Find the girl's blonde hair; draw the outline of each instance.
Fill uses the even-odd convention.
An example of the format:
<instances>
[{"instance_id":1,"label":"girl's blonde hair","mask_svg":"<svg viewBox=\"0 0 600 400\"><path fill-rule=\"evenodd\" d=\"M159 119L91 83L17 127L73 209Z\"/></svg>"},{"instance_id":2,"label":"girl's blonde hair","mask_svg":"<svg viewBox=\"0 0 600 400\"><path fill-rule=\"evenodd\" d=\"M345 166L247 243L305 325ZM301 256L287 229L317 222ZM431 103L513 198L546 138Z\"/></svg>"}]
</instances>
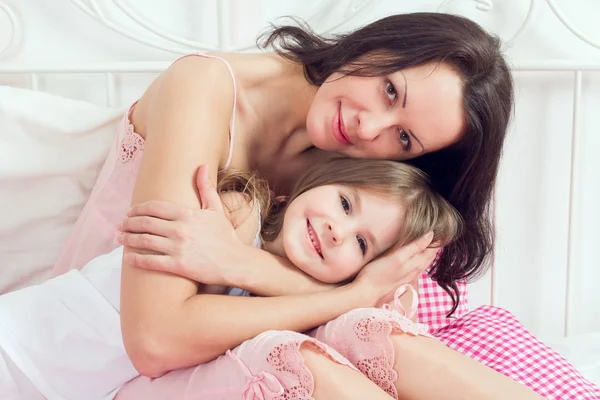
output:
<instances>
[{"instance_id":1,"label":"girl's blonde hair","mask_svg":"<svg viewBox=\"0 0 600 400\"><path fill-rule=\"evenodd\" d=\"M217 178L218 183L217 188L217 193L234 192L244 193L250 201L251 208L252 210L257 203L260 210L260 218L262 227L271 209L271 199L269 186L267 181L258 177L256 173L249 173L228 169L223 171L219 171ZM228 208L229 212L235 211ZM244 219L249 217L245 215Z\"/></svg>"},{"instance_id":2,"label":"girl's blonde hair","mask_svg":"<svg viewBox=\"0 0 600 400\"><path fill-rule=\"evenodd\" d=\"M219 181L218 191L234 190L249 194L254 201L258 201L261 208L262 226L261 234L264 240L271 241L275 239L281 230L287 205L303 193L317 187L327 185L349 185L396 198L406 209L406 216L398 242L402 245L410 243L430 231L434 232L433 242L440 247L448 245L458 236L462 229L462 219L456 210L441 196L433 189L425 173L407 164L395 161L344 158L336 157L316 165L300 178L293 189L290 197L284 202L272 204L267 183L255 175L226 172Z\"/></svg>"},{"instance_id":3,"label":"girl's blonde hair","mask_svg":"<svg viewBox=\"0 0 600 400\"><path fill-rule=\"evenodd\" d=\"M332 158L313 167L297 182L286 205L290 203L297 197L308 190L325 185L349 185L396 198L406 209L406 217L398 242L402 245L412 242L430 231L434 232L433 242L440 246L444 246L452 242L458 235L462 228L461 217L449 203L433 190L426 175L421 171L407 164L394 161L343 158ZM266 241L275 240L281 229L286 206L268 214L262 228L263 237Z\"/></svg>"}]
</instances>

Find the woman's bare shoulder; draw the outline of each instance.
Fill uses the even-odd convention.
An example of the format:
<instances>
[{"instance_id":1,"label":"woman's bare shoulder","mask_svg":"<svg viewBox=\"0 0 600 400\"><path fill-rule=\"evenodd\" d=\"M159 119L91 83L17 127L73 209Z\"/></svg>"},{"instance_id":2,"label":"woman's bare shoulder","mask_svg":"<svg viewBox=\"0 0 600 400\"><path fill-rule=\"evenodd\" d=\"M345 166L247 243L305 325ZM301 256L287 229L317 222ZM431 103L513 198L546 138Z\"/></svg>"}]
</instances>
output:
<instances>
[{"instance_id":1,"label":"woman's bare shoulder","mask_svg":"<svg viewBox=\"0 0 600 400\"><path fill-rule=\"evenodd\" d=\"M175 62L164 72L154 80L139 100L131 116L131 121L140 135L145 138L147 129L147 123L152 104L157 98L170 103L177 103L196 104L200 107L210 103L213 107L209 117L230 120L234 98L234 84L233 79L225 63L218 59L196 56L187 56Z\"/></svg>"}]
</instances>

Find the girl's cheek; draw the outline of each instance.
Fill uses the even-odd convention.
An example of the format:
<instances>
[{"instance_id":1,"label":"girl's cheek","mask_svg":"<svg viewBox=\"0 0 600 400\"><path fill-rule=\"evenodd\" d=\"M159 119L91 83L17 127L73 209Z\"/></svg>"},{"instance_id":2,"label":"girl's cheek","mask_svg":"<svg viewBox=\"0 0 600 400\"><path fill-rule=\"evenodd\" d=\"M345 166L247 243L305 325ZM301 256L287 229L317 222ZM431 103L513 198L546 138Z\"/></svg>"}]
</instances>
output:
<instances>
[{"instance_id":1,"label":"girl's cheek","mask_svg":"<svg viewBox=\"0 0 600 400\"><path fill-rule=\"evenodd\" d=\"M359 266L357 262L356 257L351 256L347 256L337 262L336 274L345 279L346 277L354 274L359 268Z\"/></svg>"}]
</instances>

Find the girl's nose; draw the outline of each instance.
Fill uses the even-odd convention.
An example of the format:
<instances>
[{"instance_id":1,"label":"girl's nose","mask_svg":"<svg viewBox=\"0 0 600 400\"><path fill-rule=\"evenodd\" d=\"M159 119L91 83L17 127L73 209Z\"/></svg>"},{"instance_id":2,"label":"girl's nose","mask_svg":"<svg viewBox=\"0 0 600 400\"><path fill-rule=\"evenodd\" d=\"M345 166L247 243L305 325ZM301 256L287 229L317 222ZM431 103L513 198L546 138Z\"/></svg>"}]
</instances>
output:
<instances>
[{"instance_id":1,"label":"girl's nose","mask_svg":"<svg viewBox=\"0 0 600 400\"><path fill-rule=\"evenodd\" d=\"M325 225L330 237L331 243L334 246L338 246L342 244L343 242L343 236L340 229L338 224L334 224L328 221L326 221Z\"/></svg>"}]
</instances>

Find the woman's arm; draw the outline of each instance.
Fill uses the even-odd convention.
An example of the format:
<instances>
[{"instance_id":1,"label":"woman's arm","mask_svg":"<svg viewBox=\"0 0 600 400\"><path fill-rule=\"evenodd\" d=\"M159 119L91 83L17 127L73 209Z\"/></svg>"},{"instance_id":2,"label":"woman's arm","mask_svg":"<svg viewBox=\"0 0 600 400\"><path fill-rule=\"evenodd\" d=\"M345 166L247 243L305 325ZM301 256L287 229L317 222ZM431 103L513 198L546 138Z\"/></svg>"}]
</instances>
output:
<instances>
[{"instance_id":1,"label":"woman's arm","mask_svg":"<svg viewBox=\"0 0 600 400\"><path fill-rule=\"evenodd\" d=\"M373 274L359 276L355 282L346 286L315 294L266 298L245 298L202 294L188 298L181 314L185 321L175 321L175 325L170 327L180 335L185 335L185 339L174 342L165 341L156 363L148 366L150 373L158 375L167 370L188 366L207 361L221 354L228 349L268 329L284 329L303 331L326 322L354 308L375 305L389 292L396 288L397 282L405 280L407 276L416 277L421 269L417 267L422 264L419 256L431 240L431 235L387 255L392 259L376 261L367 268L374 270ZM225 227L232 229L231 223L225 218L221 202L214 189L209 187L199 189L203 208L208 205L208 209L203 210L214 230L218 232ZM405 279L399 279L399 271L402 275Z\"/></svg>"},{"instance_id":2,"label":"woman's arm","mask_svg":"<svg viewBox=\"0 0 600 400\"><path fill-rule=\"evenodd\" d=\"M247 245L252 245L257 233L259 229L259 223L257 202L252 202L245 194L238 192L226 192L219 195L229 220L233 225L238 236L243 243ZM394 299L387 303L391 308L396 310L409 318L415 323L417 318L418 298L418 279L410 284L413 290L406 289L403 293L394 293ZM258 272L265 269L264 264L257 264L255 275L265 275ZM303 292L295 293L289 293L269 295L253 292L262 296L275 296L295 294L300 294ZM326 284L322 284L320 287L317 283L314 288L332 288L336 285ZM278 277L282 280L286 278L286 273L280 273ZM300 271L285 259L284 259L294 270ZM289 280L288 284L292 285L293 278ZM320 291L321 290L313 290L307 293ZM283 269L288 269L284 266L279 267ZM272 281L277 282L277 281L271 278ZM301 281L301 279L296 279L296 281ZM254 261L258 260L258 256ZM245 263L247 267L249 263Z\"/></svg>"},{"instance_id":3,"label":"woman's arm","mask_svg":"<svg viewBox=\"0 0 600 400\"><path fill-rule=\"evenodd\" d=\"M199 164L211 165L211 172L215 175L228 147L228 123L232 112L233 90L230 78L224 66L217 60L189 57L176 62L152 86L152 91L146 92L135 111L147 116L142 123L145 127L145 149L133 195L132 204L150 200L162 200L175 202L193 208L199 208L199 200L195 191L194 175ZM171 365L164 365L160 356L165 348L181 353L175 344L184 344L189 341L190 329L185 326L190 318L185 303L197 293L197 283L178 276L134 268L124 261L122 271L121 294L121 322L124 344L130 358L140 372L152 375L168 370ZM143 113L138 107L144 107Z\"/></svg>"},{"instance_id":4,"label":"woman's arm","mask_svg":"<svg viewBox=\"0 0 600 400\"><path fill-rule=\"evenodd\" d=\"M121 324L125 348L135 367L145 375L156 376L170 370L204 362L247 339L268 328L282 328L303 330L332 318L365 301L347 288L319 297L292 297L284 299L236 299L224 296L196 295L199 284L179 276L135 268L124 261L122 271L121 296ZM199 209L199 199L195 189L194 178L198 165L207 164L212 175L212 181L216 181L216 172L227 156L229 122L232 111L232 83L227 71L220 61L191 57L179 61L161 76L148 94L144 96L136 108L138 115L148 116L141 123L145 128L145 149L133 195L132 204L153 200L171 201L194 209ZM212 216L225 220L223 225L211 225L211 232L224 240L239 242L231 225L222 214L211 212ZM248 315L264 315L260 323L249 326L244 321L258 320ZM219 229L226 233L219 235Z\"/></svg>"},{"instance_id":5,"label":"woman's arm","mask_svg":"<svg viewBox=\"0 0 600 400\"><path fill-rule=\"evenodd\" d=\"M325 283L317 280L301 271L287 259L272 254L268 252L248 245L243 252L229 253L223 260L223 266L230 265L226 278L231 286L236 286L262 296L282 296L322 292L340 286L336 284Z\"/></svg>"},{"instance_id":6,"label":"woman's arm","mask_svg":"<svg viewBox=\"0 0 600 400\"><path fill-rule=\"evenodd\" d=\"M187 207L168 202L151 201L135 205L129 212L120 229L123 233L121 243L134 247L129 254L129 261L131 265L145 269L173 273L204 284L238 287L262 296L278 296L319 292L338 286L321 282L302 272L286 259L256 248L251 245L257 228L254 218L246 218L249 211L241 208L237 209L235 218L242 217L241 224L236 230L251 231L252 238L241 241L246 245L240 247L211 232L212 227L205 219L206 215L203 210L193 210ZM152 250L162 254L137 254L141 250ZM208 252L212 253L209 261L205 255ZM248 232L237 234L247 236Z\"/></svg>"},{"instance_id":7,"label":"woman's arm","mask_svg":"<svg viewBox=\"0 0 600 400\"><path fill-rule=\"evenodd\" d=\"M144 342L150 344L156 343L155 347L139 349L144 352L136 359L131 359L141 374L156 377L169 370L193 365L210 360L242 342L268 329L286 329L303 331L326 322L356 307L375 305L381 298L394 289L398 282L413 279L421 272L419 254L429 243L432 237L426 237L389 255L394 263L392 268L385 268L376 262L368 268L375 272L358 278L355 283L326 292L309 295L268 298L244 298L203 294L189 297L178 307L164 307L162 312L154 316L164 329L145 333L153 340ZM213 232L233 231L231 224L225 217L220 200L213 188L207 188L214 193L209 200L206 188L199 188L203 207L210 206L204 210L205 222L213 228Z\"/></svg>"},{"instance_id":8,"label":"woman's arm","mask_svg":"<svg viewBox=\"0 0 600 400\"><path fill-rule=\"evenodd\" d=\"M354 308L374 305L389 292L396 288L399 282L414 279L420 272L422 250L432 241L430 236L390 253L387 260L379 260L366 267L374 273L360 275L355 282L349 285L317 294L266 298L245 298L226 296L215 296L203 294L191 297L186 301L179 318L169 324L170 332L181 336L180 341L167 337L162 342L163 346L155 348L163 352L154 353L155 360L147 359L145 364L135 366L141 373L151 376L158 376L170 369L180 368L207 361L248 339L268 329L284 329L303 331L326 322ZM205 222L210 222L217 233L225 227L233 229L230 223L225 217L222 209L211 207L205 211ZM200 193L203 206L208 203L205 189L201 189ZM213 205L221 207L220 199L214 192L215 198Z\"/></svg>"},{"instance_id":9,"label":"woman's arm","mask_svg":"<svg viewBox=\"0 0 600 400\"><path fill-rule=\"evenodd\" d=\"M156 201L146 202L132 207L121 227L123 234L121 242L135 248L128 255L131 265L146 269L171 273L202 283L232 287L238 287L259 295L268 297L312 293L334 288L341 285L323 283L303 273L288 260L251 246L258 228L256 218L248 218L249 214L254 216L257 210L246 203L242 194L236 193L237 197L229 199L230 204L226 204L226 213L236 228L236 232L245 245L241 249L231 248L232 244L211 233L203 210L196 211L173 203ZM409 310L413 301L411 292L401 296L400 301L405 310ZM203 254L209 251L215 253L216 259L207 263ZM139 249L157 251L162 254L138 254ZM411 284L418 293L418 279ZM395 303L392 298L388 304L395 308ZM220 196L225 205L227 197Z\"/></svg>"},{"instance_id":10,"label":"woman's arm","mask_svg":"<svg viewBox=\"0 0 600 400\"><path fill-rule=\"evenodd\" d=\"M389 285L399 281L398 267L389 271L396 278L379 280L380 273L371 274L372 280L316 294L278 298L234 298L226 296L196 295L199 284L179 276L133 267L127 262L123 262L121 293L121 324L125 348L136 369L144 375L159 376L167 371L204 362L267 329L288 329L302 331L325 322L355 307L372 305L375 298L393 290ZM207 164L213 181L217 180L215 172L227 157L229 120L232 112L232 85L227 70L219 61L190 57L177 62L157 81L153 91L140 100L138 115L145 115L145 149L133 195L132 204L155 200L174 202L192 209L199 209L199 199L194 187L194 176L198 165ZM233 249L243 246L221 208L220 212L203 210L210 237L234 243ZM412 276L420 270L420 264L414 262L406 264L404 272ZM212 251L202 254L211 263ZM418 246L407 250L407 254L420 250ZM222 206L215 191L216 200L212 203ZM429 245L430 237L420 249ZM125 254L132 249L125 247Z\"/></svg>"},{"instance_id":11,"label":"woman's arm","mask_svg":"<svg viewBox=\"0 0 600 400\"><path fill-rule=\"evenodd\" d=\"M300 270L287 259L275 256L252 245L260 228L258 202L250 200L247 196L239 192L226 192L219 195L229 220L233 225L237 235L245 246L246 253L228 253L235 259L229 263L239 267L229 268L228 286L241 288L258 295L269 297L313 293L340 286L321 282L311 277ZM172 272L189 278L198 282L203 282L201 273L202 267L193 267L195 258L188 255L186 262L181 264L186 266L185 270L189 271L189 275L183 274L179 271ZM199 250L201 247L193 243L188 243L187 246L181 244L179 248L194 249Z\"/></svg>"},{"instance_id":12,"label":"woman's arm","mask_svg":"<svg viewBox=\"0 0 600 400\"><path fill-rule=\"evenodd\" d=\"M258 203L239 192L227 192L220 195L225 211L233 225L239 238L245 245L246 253L228 252L232 258L229 264L238 266L227 269L231 272L227 277L229 286L239 287L258 295L268 297L310 293L314 293L335 287L340 285L329 284L321 282L311 277L300 270L287 259L273 255L253 246L256 236L260 229ZM201 266L194 266L194 259L188 256L186 262L182 263L189 275L182 275L199 282L203 281ZM188 243L187 246L180 244L180 248L200 250L201 246L196 243ZM171 271L181 275L183 271ZM203 181L198 181L198 186L203 185Z\"/></svg>"}]
</instances>

